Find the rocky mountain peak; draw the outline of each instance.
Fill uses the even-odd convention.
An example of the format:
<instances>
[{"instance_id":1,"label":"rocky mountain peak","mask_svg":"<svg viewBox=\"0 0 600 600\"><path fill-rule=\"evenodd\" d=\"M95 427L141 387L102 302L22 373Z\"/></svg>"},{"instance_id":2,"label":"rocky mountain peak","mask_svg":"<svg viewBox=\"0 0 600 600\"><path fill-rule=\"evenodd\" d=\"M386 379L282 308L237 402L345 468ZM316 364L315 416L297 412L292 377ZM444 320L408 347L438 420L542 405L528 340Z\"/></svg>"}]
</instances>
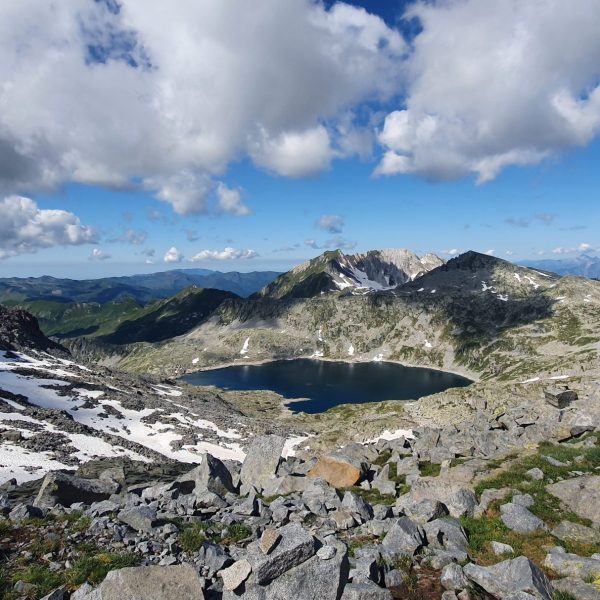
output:
<instances>
[{"instance_id":1,"label":"rocky mountain peak","mask_svg":"<svg viewBox=\"0 0 600 600\"><path fill-rule=\"evenodd\" d=\"M17 308L13 308L0 305L0 350L36 350L45 351L52 350L66 352L64 348L46 337L42 332L39 327L37 319L25 310Z\"/></svg>"}]
</instances>

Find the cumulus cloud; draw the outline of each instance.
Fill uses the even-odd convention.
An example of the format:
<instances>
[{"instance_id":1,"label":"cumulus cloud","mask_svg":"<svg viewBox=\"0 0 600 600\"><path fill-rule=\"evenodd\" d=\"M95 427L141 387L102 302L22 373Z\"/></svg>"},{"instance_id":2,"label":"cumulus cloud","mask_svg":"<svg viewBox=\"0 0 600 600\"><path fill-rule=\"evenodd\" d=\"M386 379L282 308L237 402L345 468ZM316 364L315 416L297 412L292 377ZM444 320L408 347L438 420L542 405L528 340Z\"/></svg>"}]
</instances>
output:
<instances>
[{"instance_id":1,"label":"cumulus cloud","mask_svg":"<svg viewBox=\"0 0 600 600\"><path fill-rule=\"evenodd\" d=\"M479 182L490 181L506 166L533 164L564 149L587 144L600 131L600 35L600 14L596 0L573 0L566 11L563 0L539 0L535 2L516 0L450 0L445 2L418 2L409 9L406 16L418 18L424 30L414 39L414 49L406 64L406 97L402 107L388 115L379 136L380 142L387 150L376 171L380 175L414 173L435 179L450 179L474 173Z\"/></svg>"},{"instance_id":2,"label":"cumulus cloud","mask_svg":"<svg viewBox=\"0 0 600 600\"><path fill-rule=\"evenodd\" d=\"M578 251L582 252L586 252L592 250L593 248L593 246L591 244L587 243L580 243L578 247Z\"/></svg>"},{"instance_id":3,"label":"cumulus cloud","mask_svg":"<svg viewBox=\"0 0 600 600\"><path fill-rule=\"evenodd\" d=\"M243 250L230 247L225 247L222 251L214 250L203 250L194 255L190 260L192 262L198 262L208 260L216 260L221 261L243 259L252 259L257 257L260 255L253 250L249 249Z\"/></svg>"},{"instance_id":4,"label":"cumulus cloud","mask_svg":"<svg viewBox=\"0 0 600 600\"><path fill-rule=\"evenodd\" d=\"M218 208L219 212L236 216L245 216L250 214L251 212L249 208L243 204L240 190L228 188L225 184L219 181L217 188Z\"/></svg>"},{"instance_id":5,"label":"cumulus cloud","mask_svg":"<svg viewBox=\"0 0 600 600\"><path fill-rule=\"evenodd\" d=\"M93 228L82 225L79 218L72 213L61 210L40 209L35 201L28 198L14 195L6 197L0 201L0 259L27 253L34 253L41 249L56 246L78 245L97 242L98 234Z\"/></svg>"},{"instance_id":6,"label":"cumulus cloud","mask_svg":"<svg viewBox=\"0 0 600 600\"><path fill-rule=\"evenodd\" d=\"M357 243L356 241L347 239L341 236L334 236L321 244L313 239L308 239L304 241L305 245L313 249L327 249L352 250L356 247Z\"/></svg>"},{"instance_id":7,"label":"cumulus cloud","mask_svg":"<svg viewBox=\"0 0 600 600\"><path fill-rule=\"evenodd\" d=\"M128 228L120 235L108 240L109 242L114 243L118 242L127 243L134 245L142 245L146 240L148 236L147 232L143 230L137 230L130 228Z\"/></svg>"},{"instance_id":8,"label":"cumulus cloud","mask_svg":"<svg viewBox=\"0 0 600 600\"><path fill-rule=\"evenodd\" d=\"M98 248L94 248L90 254L89 259L89 260L94 261L103 261L111 258L111 255L102 250Z\"/></svg>"},{"instance_id":9,"label":"cumulus cloud","mask_svg":"<svg viewBox=\"0 0 600 600\"><path fill-rule=\"evenodd\" d=\"M317 221L316 225L320 228L331 233L337 234L341 233L344 227L344 220L342 216L336 215L322 215Z\"/></svg>"},{"instance_id":10,"label":"cumulus cloud","mask_svg":"<svg viewBox=\"0 0 600 600\"><path fill-rule=\"evenodd\" d=\"M115 3L80 0L41 3L36 0L0 3L0 68L2 119L0 126L0 189L35 190L54 187L65 181L121 188L139 184L182 214L206 212L208 195L231 162L247 156L258 165L281 176L302 177L327 167L338 153L346 154L360 128L347 120L350 109L366 101L384 101L394 94L407 46L399 33L363 9L338 2L331 7L311 0L257 0L251 3L232 0L167 3L126 0Z\"/></svg>"},{"instance_id":11,"label":"cumulus cloud","mask_svg":"<svg viewBox=\"0 0 600 600\"><path fill-rule=\"evenodd\" d=\"M164 254L163 261L166 263L179 263L183 260L184 256L177 248L173 246Z\"/></svg>"}]
</instances>

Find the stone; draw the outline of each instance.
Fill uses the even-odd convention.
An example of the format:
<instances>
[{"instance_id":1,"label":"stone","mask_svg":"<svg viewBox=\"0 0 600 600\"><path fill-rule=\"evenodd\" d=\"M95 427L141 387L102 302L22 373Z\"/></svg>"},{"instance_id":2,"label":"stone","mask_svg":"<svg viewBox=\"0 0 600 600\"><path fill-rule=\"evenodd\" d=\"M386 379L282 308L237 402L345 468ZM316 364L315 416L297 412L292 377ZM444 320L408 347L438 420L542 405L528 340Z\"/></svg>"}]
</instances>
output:
<instances>
[{"instance_id":1,"label":"stone","mask_svg":"<svg viewBox=\"0 0 600 600\"><path fill-rule=\"evenodd\" d=\"M63 585L44 596L41 600L65 600L68 596L68 587Z\"/></svg>"},{"instance_id":2,"label":"stone","mask_svg":"<svg viewBox=\"0 0 600 600\"><path fill-rule=\"evenodd\" d=\"M544 479L544 472L540 469L536 467L529 470L525 473L528 477L532 479L532 480L541 481Z\"/></svg>"},{"instance_id":3,"label":"stone","mask_svg":"<svg viewBox=\"0 0 600 600\"><path fill-rule=\"evenodd\" d=\"M447 551L453 552L468 553L469 545L466 533L458 520L450 517L439 519L430 522L423 525L426 535L428 543L433 546L443 547Z\"/></svg>"},{"instance_id":4,"label":"stone","mask_svg":"<svg viewBox=\"0 0 600 600\"><path fill-rule=\"evenodd\" d=\"M200 578L195 568L188 564L173 566L149 566L125 568L109 572L104 580L97 589L83 597L87 600L180 600L184 599L203 600L204 596Z\"/></svg>"},{"instance_id":5,"label":"stone","mask_svg":"<svg viewBox=\"0 0 600 600\"><path fill-rule=\"evenodd\" d=\"M121 510L117 515L117 518L124 523L130 526L133 530L147 532L151 531L156 523L157 516L157 512L156 508L142 505Z\"/></svg>"},{"instance_id":6,"label":"stone","mask_svg":"<svg viewBox=\"0 0 600 600\"><path fill-rule=\"evenodd\" d=\"M250 563L247 560L243 559L236 562L228 568L222 570L218 573L223 581L223 588L230 591L235 590L241 586L244 581L248 578L252 570Z\"/></svg>"},{"instance_id":7,"label":"stone","mask_svg":"<svg viewBox=\"0 0 600 600\"><path fill-rule=\"evenodd\" d=\"M512 499L512 503L527 508L532 507L535 502L532 496L528 494L515 494Z\"/></svg>"},{"instance_id":8,"label":"stone","mask_svg":"<svg viewBox=\"0 0 600 600\"><path fill-rule=\"evenodd\" d=\"M346 488L354 486L362 479L366 470L366 464L344 455L340 453L336 453L320 457L316 465L306 474L310 477L318 477L322 478L335 488Z\"/></svg>"},{"instance_id":9,"label":"stone","mask_svg":"<svg viewBox=\"0 0 600 600\"><path fill-rule=\"evenodd\" d=\"M525 507L517 504L508 503L500 506L501 518L504 524L510 529L522 534L532 533L540 529L546 529L546 525L543 521L533 514Z\"/></svg>"},{"instance_id":10,"label":"stone","mask_svg":"<svg viewBox=\"0 0 600 600\"><path fill-rule=\"evenodd\" d=\"M500 556L504 554L510 554L514 553L513 547L507 544L495 541L491 541L491 548L495 555Z\"/></svg>"},{"instance_id":11,"label":"stone","mask_svg":"<svg viewBox=\"0 0 600 600\"><path fill-rule=\"evenodd\" d=\"M341 597L341 600L392 600L393 596L389 590L380 587L374 583L350 583L345 586L344 591Z\"/></svg>"},{"instance_id":12,"label":"stone","mask_svg":"<svg viewBox=\"0 0 600 600\"><path fill-rule=\"evenodd\" d=\"M572 402L578 400L578 394L573 390L557 388L549 388L543 391L546 402L553 406L553 407L561 409L567 407Z\"/></svg>"},{"instance_id":13,"label":"stone","mask_svg":"<svg viewBox=\"0 0 600 600\"><path fill-rule=\"evenodd\" d=\"M314 556L285 572L264 586L256 583L254 574L247 580L242 593L224 590L223 600L338 600L342 594L342 589L348 578L349 569L348 560L345 552L339 552L330 560L321 560L318 556Z\"/></svg>"},{"instance_id":14,"label":"stone","mask_svg":"<svg viewBox=\"0 0 600 600\"><path fill-rule=\"evenodd\" d=\"M590 578L594 579L600 577L600 560L592 558L582 557L575 554L563 552L551 552L546 557L543 564L546 568L551 569L559 575L566 577L574 577L582 579L586 579Z\"/></svg>"},{"instance_id":15,"label":"stone","mask_svg":"<svg viewBox=\"0 0 600 600\"><path fill-rule=\"evenodd\" d=\"M269 554L276 545L281 539L281 534L276 530L268 528L264 530L259 542L259 548L265 555Z\"/></svg>"},{"instance_id":16,"label":"stone","mask_svg":"<svg viewBox=\"0 0 600 600\"><path fill-rule=\"evenodd\" d=\"M546 491L560 499L567 507L581 517L589 519L596 524L600 524L600 475L585 475L545 486Z\"/></svg>"},{"instance_id":17,"label":"stone","mask_svg":"<svg viewBox=\"0 0 600 600\"><path fill-rule=\"evenodd\" d=\"M260 548L260 542L253 542L248 546L246 558L252 567L254 579L259 585L263 585L278 577L290 569L302 563L315 554L316 550L316 542L312 535L296 523L291 523L279 529L280 540L270 554L265 555Z\"/></svg>"},{"instance_id":18,"label":"stone","mask_svg":"<svg viewBox=\"0 0 600 600\"><path fill-rule=\"evenodd\" d=\"M554 536L563 541L568 541L586 544L600 544L600 532L591 528L580 524L567 521L561 521L551 532Z\"/></svg>"},{"instance_id":19,"label":"stone","mask_svg":"<svg viewBox=\"0 0 600 600\"><path fill-rule=\"evenodd\" d=\"M511 488L505 487L506 488L492 489L488 489L484 490L481 494L480 501L478 506L475 510L474 516L478 518L482 516L488 508L493 501L500 500L504 498L512 492Z\"/></svg>"},{"instance_id":20,"label":"stone","mask_svg":"<svg viewBox=\"0 0 600 600\"><path fill-rule=\"evenodd\" d=\"M395 558L403 554L414 555L416 551L425 544L425 533L422 527L417 524L407 517L400 517L392 526L382 541L382 546L386 553Z\"/></svg>"},{"instance_id":21,"label":"stone","mask_svg":"<svg viewBox=\"0 0 600 600\"><path fill-rule=\"evenodd\" d=\"M340 509L334 511L329 514L329 518L333 521L335 525L338 530L346 530L351 528L357 524L353 516L349 511Z\"/></svg>"},{"instance_id":22,"label":"stone","mask_svg":"<svg viewBox=\"0 0 600 600\"><path fill-rule=\"evenodd\" d=\"M111 480L91 479L86 479L57 471L48 473L44 478L38 493L34 501L34 506L50 508L58 504L62 506L69 507L75 503L81 502L88 505L103 500L108 500L110 496L119 492L121 485Z\"/></svg>"},{"instance_id":23,"label":"stone","mask_svg":"<svg viewBox=\"0 0 600 600\"><path fill-rule=\"evenodd\" d=\"M418 503L409 507L407 510L408 515L417 522L424 523L447 516L449 513L448 509L445 504L437 500L425 499Z\"/></svg>"},{"instance_id":24,"label":"stone","mask_svg":"<svg viewBox=\"0 0 600 600\"><path fill-rule=\"evenodd\" d=\"M367 502L361 497L351 491L345 491L342 502L342 508L345 509L351 513L359 515L363 521L367 521L373 519L373 510L369 503Z\"/></svg>"},{"instance_id":25,"label":"stone","mask_svg":"<svg viewBox=\"0 0 600 600\"><path fill-rule=\"evenodd\" d=\"M524 556L513 559L504 561L488 567L483 567L470 563L463 567L463 571L467 578L475 583L496 598L504 599L515 593L524 592L540 600L552 600L552 591L550 583L546 576L537 566Z\"/></svg>"},{"instance_id":26,"label":"stone","mask_svg":"<svg viewBox=\"0 0 600 600\"><path fill-rule=\"evenodd\" d=\"M8 518L12 521L18 523L28 519L35 518L42 518L45 512L38 507L26 504L18 503L9 513Z\"/></svg>"},{"instance_id":27,"label":"stone","mask_svg":"<svg viewBox=\"0 0 600 600\"><path fill-rule=\"evenodd\" d=\"M377 475L373 480L371 484L372 488L378 490L381 494L386 495L396 496L396 483L390 479L389 474L390 468L390 464L385 464Z\"/></svg>"},{"instance_id":28,"label":"stone","mask_svg":"<svg viewBox=\"0 0 600 600\"><path fill-rule=\"evenodd\" d=\"M206 453L202 455L202 460L200 465L189 472L179 477L177 481L183 483L189 482L194 485L192 492L199 495L207 491L211 492L223 497L229 492L235 493L237 490L232 481L232 477L230 472L224 463L210 454Z\"/></svg>"},{"instance_id":29,"label":"stone","mask_svg":"<svg viewBox=\"0 0 600 600\"><path fill-rule=\"evenodd\" d=\"M273 435L253 438L241 468L240 475L240 481L245 485L252 486L260 492L265 486L269 480L275 476L281 457L285 442L283 437Z\"/></svg>"},{"instance_id":30,"label":"stone","mask_svg":"<svg viewBox=\"0 0 600 600\"><path fill-rule=\"evenodd\" d=\"M455 563L450 563L443 568L441 573L440 580L443 587L447 590L461 590L467 587L468 581L464 574L461 566Z\"/></svg>"},{"instance_id":31,"label":"stone","mask_svg":"<svg viewBox=\"0 0 600 600\"><path fill-rule=\"evenodd\" d=\"M335 547L329 545L325 545L318 550L316 554L321 560L330 560L336 555L337 551Z\"/></svg>"},{"instance_id":32,"label":"stone","mask_svg":"<svg viewBox=\"0 0 600 600\"><path fill-rule=\"evenodd\" d=\"M552 584L555 591L567 593L576 600L600 600L600 589L595 585L587 583L580 579L572 577L567 577L562 579L553 581Z\"/></svg>"}]
</instances>

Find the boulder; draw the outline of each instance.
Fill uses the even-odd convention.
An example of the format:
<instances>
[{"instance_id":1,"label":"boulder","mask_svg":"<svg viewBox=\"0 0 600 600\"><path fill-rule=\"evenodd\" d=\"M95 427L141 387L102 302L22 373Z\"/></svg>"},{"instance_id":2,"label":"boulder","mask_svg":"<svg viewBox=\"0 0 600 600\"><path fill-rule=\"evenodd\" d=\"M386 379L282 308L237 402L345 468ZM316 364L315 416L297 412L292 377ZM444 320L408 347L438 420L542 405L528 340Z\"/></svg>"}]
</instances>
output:
<instances>
[{"instance_id":1,"label":"boulder","mask_svg":"<svg viewBox=\"0 0 600 600\"><path fill-rule=\"evenodd\" d=\"M373 510L369 503L355 493L347 490L344 494L342 502L342 508L354 514L359 515L362 520L367 521L373 518Z\"/></svg>"},{"instance_id":2,"label":"boulder","mask_svg":"<svg viewBox=\"0 0 600 600\"><path fill-rule=\"evenodd\" d=\"M253 573L241 589L235 592L225 590L223 594L223 600L339 600L343 587L348 578L349 568L346 552L337 552L330 560L323 560L317 556L313 556L307 560L283 573L278 577L265 585L260 585L256 581Z\"/></svg>"},{"instance_id":3,"label":"boulder","mask_svg":"<svg viewBox=\"0 0 600 600\"><path fill-rule=\"evenodd\" d=\"M565 593L577 600L600 600L600 589L595 585L587 583L580 579L572 577L569 577L553 581L552 583L554 590Z\"/></svg>"},{"instance_id":4,"label":"boulder","mask_svg":"<svg viewBox=\"0 0 600 600\"><path fill-rule=\"evenodd\" d=\"M571 510L581 517L589 519L596 524L600 524L600 475L585 475L545 486L545 488L549 493L557 497Z\"/></svg>"},{"instance_id":5,"label":"boulder","mask_svg":"<svg viewBox=\"0 0 600 600\"><path fill-rule=\"evenodd\" d=\"M464 574L461 566L455 563L451 563L443 567L440 578L440 582L445 590L461 590L467 587L468 581Z\"/></svg>"},{"instance_id":6,"label":"boulder","mask_svg":"<svg viewBox=\"0 0 600 600\"><path fill-rule=\"evenodd\" d=\"M407 517L400 517L392 526L384 538L382 542L383 549L387 555L396 558L404 554L412 555L425 544L425 533L422 527L417 524Z\"/></svg>"},{"instance_id":7,"label":"boulder","mask_svg":"<svg viewBox=\"0 0 600 600\"><path fill-rule=\"evenodd\" d=\"M117 518L124 523L128 525L133 529L137 531L151 531L156 523L157 515L157 509L149 506L135 506L137 507L126 508L118 513Z\"/></svg>"},{"instance_id":8,"label":"boulder","mask_svg":"<svg viewBox=\"0 0 600 600\"><path fill-rule=\"evenodd\" d=\"M591 528L580 524L567 521L561 521L552 531L552 535L561 540L586 544L600 544L600 532Z\"/></svg>"},{"instance_id":9,"label":"boulder","mask_svg":"<svg viewBox=\"0 0 600 600\"><path fill-rule=\"evenodd\" d=\"M507 544L495 541L491 541L491 548L495 555L500 556L504 554L510 554L514 553L514 548Z\"/></svg>"},{"instance_id":10,"label":"boulder","mask_svg":"<svg viewBox=\"0 0 600 600\"><path fill-rule=\"evenodd\" d=\"M58 504L67 507L77 503L91 504L98 501L107 500L110 496L119 492L120 484L107 479L87 479L60 472L51 472L45 476L34 502L35 506L50 508Z\"/></svg>"},{"instance_id":11,"label":"boulder","mask_svg":"<svg viewBox=\"0 0 600 600\"><path fill-rule=\"evenodd\" d=\"M308 477L317 477L322 478L335 488L345 488L354 486L362 479L367 469L366 463L361 462L354 458L338 453L320 457L317 463L308 473Z\"/></svg>"},{"instance_id":12,"label":"boulder","mask_svg":"<svg viewBox=\"0 0 600 600\"><path fill-rule=\"evenodd\" d=\"M219 574L223 581L223 588L230 591L235 590L241 586L244 581L248 578L252 570L250 563L247 560L243 559L236 562L229 567L220 571Z\"/></svg>"},{"instance_id":13,"label":"boulder","mask_svg":"<svg viewBox=\"0 0 600 600\"><path fill-rule=\"evenodd\" d=\"M44 516L44 512L41 508L23 503L18 503L9 513L8 518L12 521L18 523L28 519L35 518L41 518Z\"/></svg>"},{"instance_id":14,"label":"boulder","mask_svg":"<svg viewBox=\"0 0 600 600\"><path fill-rule=\"evenodd\" d=\"M552 600L552 591L550 583L546 576L537 566L524 556L501 562L488 567L483 567L470 563L463 567L463 571L467 578L475 583L497 599L504 600L517 593L522 592L529 594L538 600Z\"/></svg>"},{"instance_id":15,"label":"boulder","mask_svg":"<svg viewBox=\"0 0 600 600\"><path fill-rule=\"evenodd\" d=\"M195 568L188 564L174 566L150 566L125 568L109 572L103 582L94 590L77 598L81 600L180 600L184 599L203 600L204 596L200 578Z\"/></svg>"},{"instance_id":16,"label":"boulder","mask_svg":"<svg viewBox=\"0 0 600 600\"><path fill-rule=\"evenodd\" d=\"M584 579L595 579L600 577L600 560L593 558L582 557L578 555L564 552L551 552L546 557L543 564L546 568L551 569L559 575L566 577L574 577Z\"/></svg>"},{"instance_id":17,"label":"boulder","mask_svg":"<svg viewBox=\"0 0 600 600\"><path fill-rule=\"evenodd\" d=\"M270 479L275 476L277 470L285 442L285 438L278 436L265 436L253 438L241 468L240 476L240 480L243 485L247 487L253 487L258 491L262 491Z\"/></svg>"},{"instance_id":18,"label":"boulder","mask_svg":"<svg viewBox=\"0 0 600 600\"><path fill-rule=\"evenodd\" d=\"M184 483L188 482L194 486L192 492L198 495L202 494L208 491L223 497L229 492L234 493L237 491L232 481L232 477L230 472L224 463L212 455L205 453L202 457L202 461L200 465L189 472L179 477L177 481Z\"/></svg>"},{"instance_id":19,"label":"boulder","mask_svg":"<svg viewBox=\"0 0 600 600\"><path fill-rule=\"evenodd\" d=\"M505 525L512 530L522 534L532 533L540 529L546 529L545 523L539 518L533 514L525 507L519 504L508 503L500 506L501 518Z\"/></svg>"},{"instance_id":20,"label":"boulder","mask_svg":"<svg viewBox=\"0 0 600 600\"><path fill-rule=\"evenodd\" d=\"M350 583L345 586L344 591L341 597L341 600L392 600L393 596L389 590L380 587L374 583Z\"/></svg>"},{"instance_id":21,"label":"boulder","mask_svg":"<svg viewBox=\"0 0 600 600\"><path fill-rule=\"evenodd\" d=\"M316 553L316 540L303 527L295 523L290 523L277 531L282 536L278 543L269 554L264 554L260 547L260 541L255 541L248 546L246 557L251 566L255 582L260 585L264 585L296 566L307 560Z\"/></svg>"},{"instance_id":22,"label":"boulder","mask_svg":"<svg viewBox=\"0 0 600 600\"><path fill-rule=\"evenodd\" d=\"M387 495L396 496L396 483L389 478L390 465L386 464L372 481L371 486L373 489L377 489L381 494Z\"/></svg>"},{"instance_id":23,"label":"boulder","mask_svg":"<svg viewBox=\"0 0 600 600\"><path fill-rule=\"evenodd\" d=\"M437 500L426 499L414 505L408 506L406 512L411 518L420 523L424 523L448 516L449 512L445 504L442 503Z\"/></svg>"}]
</instances>

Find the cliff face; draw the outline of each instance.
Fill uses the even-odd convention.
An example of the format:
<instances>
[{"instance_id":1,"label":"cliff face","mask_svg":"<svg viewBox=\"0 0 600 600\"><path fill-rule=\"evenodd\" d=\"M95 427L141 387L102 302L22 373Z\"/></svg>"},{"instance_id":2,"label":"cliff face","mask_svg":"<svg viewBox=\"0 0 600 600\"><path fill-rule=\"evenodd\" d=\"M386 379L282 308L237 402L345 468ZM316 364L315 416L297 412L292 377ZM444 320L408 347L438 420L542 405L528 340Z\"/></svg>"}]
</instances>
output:
<instances>
[{"instance_id":1,"label":"cliff face","mask_svg":"<svg viewBox=\"0 0 600 600\"><path fill-rule=\"evenodd\" d=\"M63 347L49 339L41 332L36 318L26 311L21 309L6 307L0 304L0 350L13 350L13 351L33 349L43 351L50 351L68 353Z\"/></svg>"}]
</instances>

